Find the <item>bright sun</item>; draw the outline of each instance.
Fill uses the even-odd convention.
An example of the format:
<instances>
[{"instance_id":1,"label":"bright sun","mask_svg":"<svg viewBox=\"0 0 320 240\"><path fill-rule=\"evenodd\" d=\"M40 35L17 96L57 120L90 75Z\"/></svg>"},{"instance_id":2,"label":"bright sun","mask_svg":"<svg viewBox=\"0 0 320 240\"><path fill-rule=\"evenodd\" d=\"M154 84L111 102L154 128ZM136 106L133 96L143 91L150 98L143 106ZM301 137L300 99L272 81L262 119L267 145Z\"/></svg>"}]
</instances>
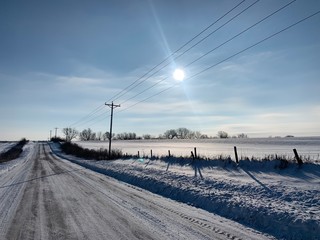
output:
<instances>
[{"instance_id":1,"label":"bright sun","mask_svg":"<svg viewBox=\"0 0 320 240\"><path fill-rule=\"evenodd\" d=\"M185 74L183 70L181 69L176 69L173 74L173 78L178 81L183 81L185 76Z\"/></svg>"}]
</instances>

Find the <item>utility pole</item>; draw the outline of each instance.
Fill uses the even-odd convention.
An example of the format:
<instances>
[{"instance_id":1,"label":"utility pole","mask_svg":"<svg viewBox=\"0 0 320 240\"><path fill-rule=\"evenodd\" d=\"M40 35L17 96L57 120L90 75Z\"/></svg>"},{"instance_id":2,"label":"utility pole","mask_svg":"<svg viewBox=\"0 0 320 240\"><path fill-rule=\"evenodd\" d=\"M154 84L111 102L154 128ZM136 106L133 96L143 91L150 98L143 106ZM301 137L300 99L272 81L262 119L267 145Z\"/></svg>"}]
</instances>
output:
<instances>
[{"instance_id":1,"label":"utility pole","mask_svg":"<svg viewBox=\"0 0 320 240\"><path fill-rule=\"evenodd\" d=\"M56 126L55 131L55 138L57 138L57 130L58 128Z\"/></svg>"},{"instance_id":2,"label":"utility pole","mask_svg":"<svg viewBox=\"0 0 320 240\"><path fill-rule=\"evenodd\" d=\"M52 135L52 130L50 130L50 137L49 141L51 141Z\"/></svg>"},{"instance_id":3,"label":"utility pole","mask_svg":"<svg viewBox=\"0 0 320 240\"><path fill-rule=\"evenodd\" d=\"M113 115L113 109L121 106L119 105L117 105L113 104L113 102L110 104L105 103L105 105L109 106L111 109L111 115L110 126L109 141L109 160L111 157L111 147L112 135L112 131Z\"/></svg>"}]
</instances>

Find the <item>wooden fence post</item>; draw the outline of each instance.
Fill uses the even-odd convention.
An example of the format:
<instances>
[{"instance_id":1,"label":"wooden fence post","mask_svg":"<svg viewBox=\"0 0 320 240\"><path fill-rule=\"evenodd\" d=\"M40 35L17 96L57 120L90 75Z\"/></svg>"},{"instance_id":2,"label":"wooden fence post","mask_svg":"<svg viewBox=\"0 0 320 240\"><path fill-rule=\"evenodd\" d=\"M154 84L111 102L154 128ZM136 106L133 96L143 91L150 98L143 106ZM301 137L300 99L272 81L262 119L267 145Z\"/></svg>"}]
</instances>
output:
<instances>
[{"instance_id":1,"label":"wooden fence post","mask_svg":"<svg viewBox=\"0 0 320 240\"><path fill-rule=\"evenodd\" d=\"M293 149L294 154L299 166L300 166L304 163L303 162L299 156L296 149Z\"/></svg>"},{"instance_id":2,"label":"wooden fence post","mask_svg":"<svg viewBox=\"0 0 320 240\"><path fill-rule=\"evenodd\" d=\"M168 156L170 159L171 155L170 150L168 150Z\"/></svg>"},{"instance_id":3,"label":"wooden fence post","mask_svg":"<svg viewBox=\"0 0 320 240\"><path fill-rule=\"evenodd\" d=\"M191 155L193 159L194 162L195 158L193 151L191 151Z\"/></svg>"},{"instance_id":4,"label":"wooden fence post","mask_svg":"<svg viewBox=\"0 0 320 240\"><path fill-rule=\"evenodd\" d=\"M138 159L140 157L139 150L138 152Z\"/></svg>"},{"instance_id":5,"label":"wooden fence post","mask_svg":"<svg viewBox=\"0 0 320 240\"><path fill-rule=\"evenodd\" d=\"M238 157L237 150L236 146L234 146L234 151L235 155L236 163L239 163Z\"/></svg>"},{"instance_id":6,"label":"wooden fence post","mask_svg":"<svg viewBox=\"0 0 320 240\"><path fill-rule=\"evenodd\" d=\"M197 158L197 151L195 146L194 148L194 158L198 159Z\"/></svg>"},{"instance_id":7,"label":"wooden fence post","mask_svg":"<svg viewBox=\"0 0 320 240\"><path fill-rule=\"evenodd\" d=\"M150 152L151 153L150 157L151 156L150 158L152 158L152 148Z\"/></svg>"}]
</instances>

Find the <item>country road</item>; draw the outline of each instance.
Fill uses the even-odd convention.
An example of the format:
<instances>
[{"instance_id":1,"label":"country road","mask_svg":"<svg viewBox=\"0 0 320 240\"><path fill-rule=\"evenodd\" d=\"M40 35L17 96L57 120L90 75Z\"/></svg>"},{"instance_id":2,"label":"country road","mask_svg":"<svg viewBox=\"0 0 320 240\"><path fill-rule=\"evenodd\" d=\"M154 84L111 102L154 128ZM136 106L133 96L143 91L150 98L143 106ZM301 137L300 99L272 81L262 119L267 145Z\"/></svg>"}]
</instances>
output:
<instances>
[{"instance_id":1,"label":"country road","mask_svg":"<svg viewBox=\"0 0 320 240\"><path fill-rule=\"evenodd\" d=\"M0 174L0 239L134 239L252 239L267 239L262 234L237 223L196 208L161 197L141 189L118 181L59 158L52 153L49 146L45 143L36 143L33 149L32 157L24 163L17 166L10 171Z\"/></svg>"}]
</instances>

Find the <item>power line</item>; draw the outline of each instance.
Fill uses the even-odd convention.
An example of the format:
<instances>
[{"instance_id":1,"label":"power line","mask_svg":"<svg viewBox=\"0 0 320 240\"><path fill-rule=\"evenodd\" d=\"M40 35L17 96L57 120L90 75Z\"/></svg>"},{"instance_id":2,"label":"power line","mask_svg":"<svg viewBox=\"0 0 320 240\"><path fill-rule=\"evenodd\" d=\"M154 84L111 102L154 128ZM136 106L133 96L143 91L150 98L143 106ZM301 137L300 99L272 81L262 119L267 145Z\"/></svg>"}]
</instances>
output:
<instances>
[{"instance_id":1,"label":"power line","mask_svg":"<svg viewBox=\"0 0 320 240\"><path fill-rule=\"evenodd\" d=\"M294 26L310 18L319 13L320 12L317 12L285 28L254 44L238 52L219 62L197 73L186 79L187 80L193 78L206 71L242 53L269 39ZM199 60L213 51L218 48L234 39L260 23L273 15L291 4L297 0L294 0L272 13L262 19L236 35L224 42L214 49L211 50L202 56L187 65L188 66ZM161 91L160 92L146 98L141 101L134 104L116 113L118 113L122 112L138 104L146 101L164 92L169 90L178 85L174 85ZM130 98L125 101L126 102L145 92L161 82L168 78L167 76L166 78L159 81L154 84L141 92ZM95 120L97 118L89 120L89 122ZM100 113L99 118L101 115Z\"/></svg>"},{"instance_id":2,"label":"power line","mask_svg":"<svg viewBox=\"0 0 320 240\"><path fill-rule=\"evenodd\" d=\"M292 1L273 12L260 20L244 30L225 41L221 44L202 55L188 64L183 66L183 68L184 68L188 67L201 59L219 48L238 37L254 27L266 20L277 13L294 3L297 0L294 0ZM133 96L127 99L120 104L123 104L149 90L154 87L168 78L167 76L166 78L162 79L151 86L147 88ZM185 53L184 51L183 55Z\"/></svg>"},{"instance_id":3,"label":"power line","mask_svg":"<svg viewBox=\"0 0 320 240\"><path fill-rule=\"evenodd\" d=\"M215 33L222 28L239 16L245 12L260 1L261 0L257 0L251 4L247 7L234 16L226 22L216 29L208 34L186 50L181 53L177 56L172 59L175 60L180 57L198 45L210 36ZM145 79L141 81L134 86L128 89L128 91L127 91L116 98L114 99L116 100L124 95L130 90L131 90L142 84L144 82L148 80L148 79L156 74L166 67L170 65L171 63L169 62L153 73ZM136 96L140 95L140 93L130 98L131 99L135 97ZM127 102L129 100L127 100L123 102ZM158 84L157 82L154 86ZM226 15L225 13L224 17ZM150 86L149 90L151 88ZM223 17L219 18L220 19Z\"/></svg>"},{"instance_id":4,"label":"power line","mask_svg":"<svg viewBox=\"0 0 320 240\"><path fill-rule=\"evenodd\" d=\"M295 26L300 23L305 21L310 18L320 13L320 11L317 12L306 17L302 19L275 33L265 38L250 46L232 55L217 63L210 66L195 74L188 78L189 79L193 78L210 69L232 58L254 47L277 35Z\"/></svg>"},{"instance_id":5,"label":"power line","mask_svg":"<svg viewBox=\"0 0 320 240\"><path fill-rule=\"evenodd\" d=\"M174 59L176 59L182 56L196 46L212 35L232 21L239 16L245 12L260 1L261 0L257 0L251 4L243 10L237 14L233 17L223 24L218 28L212 32L210 33L206 36L190 47L178 56Z\"/></svg>"},{"instance_id":6,"label":"power line","mask_svg":"<svg viewBox=\"0 0 320 240\"><path fill-rule=\"evenodd\" d=\"M252 28L256 26L272 16L289 6L295 2L297 0L294 0L290 2L277 10L268 15L254 24L237 34L230 38L226 41L214 48L209 51L191 62L188 64L183 67L187 67L193 64L209 54L226 44L231 41L243 34Z\"/></svg>"},{"instance_id":7,"label":"power line","mask_svg":"<svg viewBox=\"0 0 320 240\"><path fill-rule=\"evenodd\" d=\"M140 92L133 96L127 99L122 102L121 101L121 105L122 105L130 100L135 98L140 95L154 87L162 82L163 82L167 79L169 78L167 77L164 78L159 81L158 81L149 87Z\"/></svg>"},{"instance_id":8,"label":"power line","mask_svg":"<svg viewBox=\"0 0 320 240\"><path fill-rule=\"evenodd\" d=\"M100 105L88 114L81 118L75 122L69 125L70 127L72 126L79 125L83 125L81 124L80 123L87 120L87 118L89 118L99 112L103 109L104 105Z\"/></svg>"},{"instance_id":9,"label":"power line","mask_svg":"<svg viewBox=\"0 0 320 240\"><path fill-rule=\"evenodd\" d=\"M243 0L237 4L232 8L220 17L205 28L184 44L180 47L158 64L155 66L142 76L136 80L131 84L108 100L109 101L113 99L113 97L115 101L124 95L129 91L135 88L144 82L148 79L156 74L164 68L170 64L170 63L163 66L151 75L139 83L137 82L139 81L145 77L154 70L169 59L169 58L177 53L186 46L206 31L237 8L247 0ZM93 119L87 119L94 115L98 112L102 110L103 106L104 105L101 105L95 109L87 115L70 125L71 126L78 125L82 125L92 121ZM150 89L161 82L165 80L164 78L163 80L158 82L150 87L130 98L124 101L125 102L129 101L129 100L134 98L137 96ZM232 18L232 20L234 19L259 1L260 0L258 0L252 4L248 7ZM204 40L204 39L199 41L186 51L185 51L177 57L183 56L182 55L196 46L201 42ZM208 38L209 36L213 34L213 32L212 32L204 38ZM219 29L222 28L221 25ZM93 118L97 118L98 117L93 117ZM223 26L227 24L225 22L225 24ZM231 20L227 21L230 22ZM216 32L217 30L213 31Z\"/></svg>"},{"instance_id":10,"label":"power line","mask_svg":"<svg viewBox=\"0 0 320 240\"><path fill-rule=\"evenodd\" d=\"M220 61L219 62L208 67L193 75L186 79L187 80L191 79L197 76L226 61L260 44L268 40L285 31L311 18L320 13L320 11L318 11L300 20L277 32L272 34L265 38L234 54ZM133 107L152 98L161 94L177 86L179 84L175 84L161 91L142 100L116 113L120 113Z\"/></svg>"},{"instance_id":11,"label":"power line","mask_svg":"<svg viewBox=\"0 0 320 240\"><path fill-rule=\"evenodd\" d=\"M176 85L173 85L157 93L142 100L134 104L129 106L129 107L124 108L124 109L117 112L115 113L119 113L124 111L137 105L150 99L167 91L177 86L179 84L174 84Z\"/></svg>"},{"instance_id":12,"label":"power line","mask_svg":"<svg viewBox=\"0 0 320 240\"><path fill-rule=\"evenodd\" d=\"M243 0L235 6L220 17L208 26L205 28L184 44L168 56L162 61L155 66L142 76L136 80L124 89L109 99L108 101L115 100L119 99L121 97L127 93L130 90L136 87L130 88L133 86L142 79L158 67L165 62L172 56L182 49L203 33L214 25L230 13L237 8L243 3L247 0ZM159 70L156 73L158 72L168 65L166 65ZM154 74L150 76L147 79L154 75ZM140 82L137 86L141 84ZM143 82L146 81L145 79ZM260 0L256 0L258 1Z\"/></svg>"},{"instance_id":13,"label":"power line","mask_svg":"<svg viewBox=\"0 0 320 240\"><path fill-rule=\"evenodd\" d=\"M91 122L95 122L94 123L99 121L100 120L96 121L96 120L101 117L105 115L107 112L105 111L99 114L100 115L95 116L90 119L89 119L86 121L78 125L83 125L87 124ZM90 127L92 125L91 123Z\"/></svg>"}]
</instances>

